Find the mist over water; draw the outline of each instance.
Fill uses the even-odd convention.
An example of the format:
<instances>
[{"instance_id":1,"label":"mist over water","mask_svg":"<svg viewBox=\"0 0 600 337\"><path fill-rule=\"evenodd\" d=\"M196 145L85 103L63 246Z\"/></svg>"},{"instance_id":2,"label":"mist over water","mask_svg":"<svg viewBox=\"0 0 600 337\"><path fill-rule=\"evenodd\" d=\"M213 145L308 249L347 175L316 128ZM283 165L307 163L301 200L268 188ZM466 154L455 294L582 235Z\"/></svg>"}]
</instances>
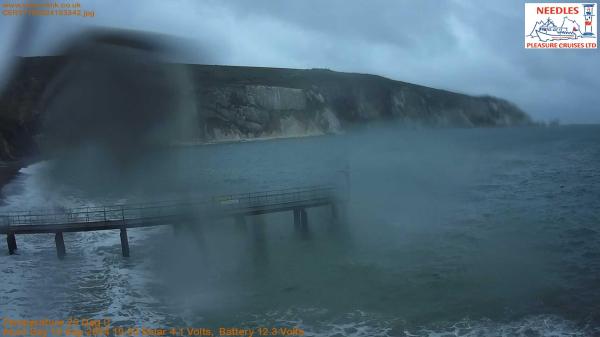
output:
<instances>
[{"instance_id":1,"label":"mist over water","mask_svg":"<svg viewBox=\"0 0 600 337\"><path fill-rule=\"evenodd\" d=\"M342 169L350 172L350 198L344 223L335 227L329 207L309 209L310 239L303 239L294 232L291 212L247 218L247 227L241 228L230 219L216 221L200 218L180 237L169 227L130 230L131 258L121 258L118 231L65 234L68 257L63 261L57 260L52 235L18 236L19 256L0 255L2 282L0 293L2 315L13 317L112 317L113 325L176 326L300 326L308 335L337 336L586 336L600 333L600 235L600 128L596 126L552 128L421 130L381 128L350 135L165 149L147 157L148 176L160 181L162 172L169 176L162 188L126 192L108 185L92 193L67 179L53 180L49 161L24 168L19 176L4 188L2 212L15 209L111 203L135 199L245 192L336 182Z\"/></svg>"}]
</instances>

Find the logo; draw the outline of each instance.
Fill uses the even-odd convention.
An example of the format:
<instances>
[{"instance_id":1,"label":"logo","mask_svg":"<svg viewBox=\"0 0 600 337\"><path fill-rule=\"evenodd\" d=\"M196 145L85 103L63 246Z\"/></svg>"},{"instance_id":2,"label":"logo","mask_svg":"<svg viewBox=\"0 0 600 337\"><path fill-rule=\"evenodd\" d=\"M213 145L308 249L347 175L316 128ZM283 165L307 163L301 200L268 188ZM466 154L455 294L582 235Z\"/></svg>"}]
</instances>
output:
<instances>
[{"instance_id":1,"label":"logo","mask_svg":"<svg viewBox=\"0 0 600 337\"><path fill-rule=\"evenodd\" d=\"M525 48L530 49L592 49L597 48L597 19L596 21L597 3L525 3Z\"/></svg>"}]
</instances>

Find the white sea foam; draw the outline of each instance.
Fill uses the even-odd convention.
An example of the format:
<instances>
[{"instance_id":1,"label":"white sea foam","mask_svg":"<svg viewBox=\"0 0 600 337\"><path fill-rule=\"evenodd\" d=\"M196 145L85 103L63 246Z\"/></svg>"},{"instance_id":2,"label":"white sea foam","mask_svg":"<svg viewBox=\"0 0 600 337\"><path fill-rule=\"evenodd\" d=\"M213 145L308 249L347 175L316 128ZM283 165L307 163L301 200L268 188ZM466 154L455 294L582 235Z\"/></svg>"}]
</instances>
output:
<instances>
[{"instance_id":1,"label":"white sea foam","mask_svg":"<svg viewBox=\"0 0 600 337\"><path fill-rule=\"evenodd\" d=\"M488 319L474 320L466 318L454 323L440 323L430 327L410 327L406 320L399 318L386 318L378 314L371 314L361 311L356 311L332 317L327 310L313 308L311 309L290 309L284 312L270 312L250 322L250 324L259 326L270 325L293 327L298 327L304 330L305 336L324 337L397 337L530 337L581 337L594 336L600 332L600 328L582 327L571 321L555 315L536 315L509 322L499 322ZM320 320L319 317L328 317Z\"/></svg>"},{"instance_id":2,"label":"white sea foam","mask_svg":"<svg viewBox=\"0 0 600 337\"><path fill-rule=\"evenodd\" d=\"M450 326L444 329L422 329L413 334L408 334L408 331L405 332L406 336L448 337L455 336L473 337L477 336L520 337L520 336L527 337L533 336L546 337L578 337L592 336L593 331L584 327L579 327L573 322L554 315L537 315L510 322L495 322L491 320L485 320L473 321L465 319Z\"/></svg>"}]
</instances>

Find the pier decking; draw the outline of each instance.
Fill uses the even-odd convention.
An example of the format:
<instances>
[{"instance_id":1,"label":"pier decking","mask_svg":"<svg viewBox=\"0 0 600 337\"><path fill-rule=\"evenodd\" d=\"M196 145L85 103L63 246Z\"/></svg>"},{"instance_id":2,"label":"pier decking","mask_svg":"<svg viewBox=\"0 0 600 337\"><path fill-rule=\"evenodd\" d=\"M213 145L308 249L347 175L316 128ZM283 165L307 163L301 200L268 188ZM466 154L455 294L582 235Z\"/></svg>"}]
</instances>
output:
<instances>
[{"instance_id":1,"label":"pier decking","mask_svg":"<svg viewBox=\"0 0 600 337\"><path fill-rule=\"evenodd\" d=\"M308 225L306 208L330 205L335 216L337 212L337 203L342 202L345 196L334 185L313 186L239 194L222 195L206 199L166 201L149 203L129 204L54 210L35 210L14 212L0 215L0 234L6 234L9 254L14 254L17 249L16 235L48 233L54 233L58 257L62 258L67 254L62 233L107 230L120 230L122 253L125 257L129 256L129 248L127 229L132 228L166 225L176 225L183 222L207 218L234 217L238 223L243 223L245 216L287 211L293 211L294 226L300 230L306 230Z\"/></svg>"}]
</instances>

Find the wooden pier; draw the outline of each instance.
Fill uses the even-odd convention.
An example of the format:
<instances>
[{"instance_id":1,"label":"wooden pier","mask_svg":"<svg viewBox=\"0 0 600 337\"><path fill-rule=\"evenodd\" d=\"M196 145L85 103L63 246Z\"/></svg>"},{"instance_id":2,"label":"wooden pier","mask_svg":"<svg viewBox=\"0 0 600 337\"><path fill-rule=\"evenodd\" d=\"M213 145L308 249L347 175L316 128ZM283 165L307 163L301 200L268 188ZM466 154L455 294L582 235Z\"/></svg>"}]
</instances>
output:
<instances>
[{"instance_id":1,"label":"wooden pier","mask_svg":"<svg viewBox=\"0 0 600 337\"><path fill-rule=\"evenodd\" d=\"M9 254L15 254L18 249L16 235L48 233L54 233L58 258L65 258L66 252L63 233L106 230L120 230L122 255L127 258L130 254L127 232L129 228L147 227L163 225L176 225L205 218L233 217L237 225L245 225L245 216L288 211L293 211L294 226L298 231L304 233L308 231L308 223L307 208L331 205L333 216L337 216L339 204L344 202L345 196L337 187L327 185L240 194L222 195L206 199L170 201L136 204L129 204L56 210L37 210L14 212L0 215L0 234L5 234Z\"/></svg>"}]
</instances>

